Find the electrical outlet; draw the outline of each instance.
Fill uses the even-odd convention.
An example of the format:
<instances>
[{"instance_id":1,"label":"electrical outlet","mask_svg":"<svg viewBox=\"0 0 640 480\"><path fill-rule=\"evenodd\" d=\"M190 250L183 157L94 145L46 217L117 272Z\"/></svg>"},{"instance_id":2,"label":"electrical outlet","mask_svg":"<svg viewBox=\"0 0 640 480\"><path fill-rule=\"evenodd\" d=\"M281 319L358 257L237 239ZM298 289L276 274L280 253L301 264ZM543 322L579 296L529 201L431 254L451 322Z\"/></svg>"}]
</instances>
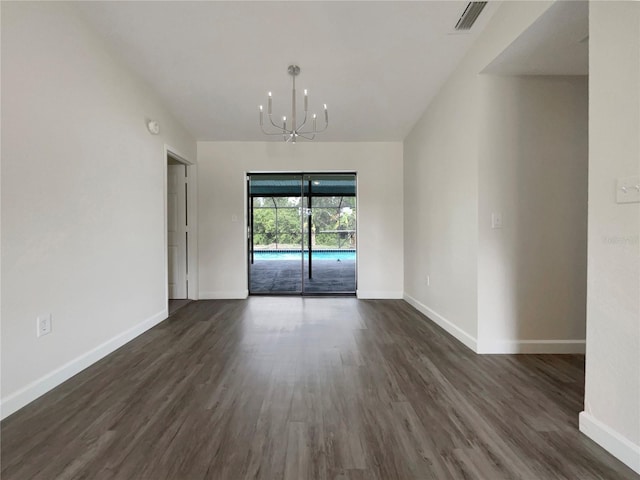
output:
<instances>
[{"instance_id":1,"label":"electrical outlet","mask_svg":"<svg viewBox=\"0 0 640 480\"><path fill-rule=\"evenodd\" d=\"M45 314L47 315L37 316L37 338L51 333L52 329L52 323L51 314Z\"/></svg>"}]
</instances>

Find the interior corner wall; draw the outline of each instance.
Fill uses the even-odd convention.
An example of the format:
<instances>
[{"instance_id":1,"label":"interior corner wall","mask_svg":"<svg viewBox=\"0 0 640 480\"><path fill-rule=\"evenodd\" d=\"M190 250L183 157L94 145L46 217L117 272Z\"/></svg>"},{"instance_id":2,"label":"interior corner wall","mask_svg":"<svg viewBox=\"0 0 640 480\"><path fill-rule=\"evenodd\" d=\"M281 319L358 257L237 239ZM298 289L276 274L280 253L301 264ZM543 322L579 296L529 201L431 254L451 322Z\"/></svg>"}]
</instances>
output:
<instances>
[{"instance_id":1,"label":"interior corner wall","mask_svg":"<svg viewBox=\"0 0 640 480\"><path fill-rule=\"evenodd\" d=\"M478 353L584 353L586 311L588 139L588 78L584 76L498 76L482 75L480 79L481 116L479 146ZM502 216L502 228L492 228L492 216L495 212Z\"/></svg>"},{"instance_id":2,"label":"interior corner wall","mask_svg":"<svg viewBox=\"0 0 640 480\"><path fill-rule=\"evenodd\" d=\"M263 171L307 172L349 171L357 173L358 227L357 293L359 298L402 298L403 286L403 228L402 201L403 181L402 142L326 142L286 144L282 142L198 142L199 244L199 272L200 298L243 298L247 296L246 193L246 173Z\"/></svg>"},{"instance_id":3,"label":"interior corner wall","mask_svg":"<svg viewBox=\"0 0 640 480\"><path fill-rule=\"evenodd\" d=\"M640 2L590 2L590 68L589 113L590 117L588 247L587 326L585 396L584 410L580 415L580 429L640 474L640 203L616 203L616 178L640 176Z\"/></svg>"},{"instance_id":4,"label":"interior corner wall","mask_svg":"<svg viewBox=\"0 0 640 480\"><path fill-rule=\"evenodd\" d=\"M188 159L195 161L196 143L144 83L136 77L109 51L102 39L89 29L72 4L53 2L1 2L2 89L2 239L1 372L2 416L8 415L166 317L164 237L164 173L166 169L165 144L172 146ZM52 333L36 338L36 317L52 314ZM162 133L155 137L146 130L146 119L158 119Z\"/></svg>"},{"instance_id":5,"label":"interior corner wall","mask_svg":"<svg viewBox=\"0 0 640 480\"><path fill-rule=\"evenodd\" d=\"M404 142L405 299L473 350L477 349L478 321L478 141L480 111L478 74L498 55L551 6L553 2L504 2L496 12L483 32L442 88Z\"/></svg>"}]
</instances>

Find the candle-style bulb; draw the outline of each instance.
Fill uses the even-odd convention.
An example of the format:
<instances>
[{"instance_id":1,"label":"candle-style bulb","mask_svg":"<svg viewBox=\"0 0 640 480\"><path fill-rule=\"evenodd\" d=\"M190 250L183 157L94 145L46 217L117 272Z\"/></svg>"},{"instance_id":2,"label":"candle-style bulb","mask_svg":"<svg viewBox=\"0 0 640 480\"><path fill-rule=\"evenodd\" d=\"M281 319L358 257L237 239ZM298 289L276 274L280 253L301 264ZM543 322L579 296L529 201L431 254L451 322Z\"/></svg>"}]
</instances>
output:
<instances>
[{"instance_id":1,"label":"candle-style bulb","mask_svg":"<svg viewBox=\"0 0 640 480\"><path fill-rule=\"evenodd\" d=\"M304 93L304 112L306 113L308 110L308 100L307 91L305 88Z\"/></svg>"}]
</instances>

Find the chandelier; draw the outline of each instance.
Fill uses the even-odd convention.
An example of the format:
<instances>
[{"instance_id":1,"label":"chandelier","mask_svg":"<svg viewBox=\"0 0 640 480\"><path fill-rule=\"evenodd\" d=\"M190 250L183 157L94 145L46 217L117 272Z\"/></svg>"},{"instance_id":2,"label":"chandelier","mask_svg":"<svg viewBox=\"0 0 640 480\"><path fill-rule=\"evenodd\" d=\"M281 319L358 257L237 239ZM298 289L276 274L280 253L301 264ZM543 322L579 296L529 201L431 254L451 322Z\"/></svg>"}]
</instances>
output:
<instances>
[{"instance_id":1,"label":"chandelier","mask_svg":"<svg viewBox=\"0 0 640 480\"><path fill-rule=\"evenodd\" d=\"M286 142L296 143L298 137L308 140L313 140L316 134L323 132L328 128L328 114L327 105L324 103L324 127L318 130L317 123L317 116L314 112L311 117L311 125L307 126L308 116L308 93L306 89L304 91L304 116L299 126L297 123L296 98L296 88L295 83L296 77L300 72L300 67L296 65L290 65L287 70L292 79L292 107L290 121L290 129L287 125L287 116L282 116L282 125L277 125L274 121L272 115L272 93L268 92L267 114L270 125L270 131L265 130L263 113L263 105L259 106L260 120L260 125L262 132L266 135L282 135Z\"/></svg>"}]
</instances>

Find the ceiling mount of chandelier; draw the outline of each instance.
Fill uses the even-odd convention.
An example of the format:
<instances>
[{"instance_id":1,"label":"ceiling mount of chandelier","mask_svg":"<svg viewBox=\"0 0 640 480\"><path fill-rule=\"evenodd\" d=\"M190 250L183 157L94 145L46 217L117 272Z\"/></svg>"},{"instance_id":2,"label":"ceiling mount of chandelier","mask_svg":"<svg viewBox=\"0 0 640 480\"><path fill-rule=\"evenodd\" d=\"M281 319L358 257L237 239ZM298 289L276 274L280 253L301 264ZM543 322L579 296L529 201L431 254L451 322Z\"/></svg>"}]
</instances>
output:
<instances>
[{"instance_id":1,"label":"ceiling mount of chandelier","mask_svg":"<svg viewBox=\"0 0 640 480\"><path fill-rule=\"evenodd\" d=\"M292 102L290 122L290 129L287 125L287 116L282 116L282 125L278 125L273 121L272 110L272 92L268 93L267 113L268 121L267 125L269 129L275 131L269 131L265 130L264 113L262 104L259 108L260 118L260 125L262 132L266 135L282 135L286 142L296 143L298 137L308 140L313 140L316 134L323 132L328 128L328 114L327 105L324 103L324 126L318 129L317 122L317 116L314 112L311 116L311 125L307 126L308 116L308 93L306 89L304 91L304 109L302 122L298 126L297 122L296 99L296 77L300 72L300 67L296 65L290 65L287 70L292 79Z\"/></svg>"}]
</instances>

